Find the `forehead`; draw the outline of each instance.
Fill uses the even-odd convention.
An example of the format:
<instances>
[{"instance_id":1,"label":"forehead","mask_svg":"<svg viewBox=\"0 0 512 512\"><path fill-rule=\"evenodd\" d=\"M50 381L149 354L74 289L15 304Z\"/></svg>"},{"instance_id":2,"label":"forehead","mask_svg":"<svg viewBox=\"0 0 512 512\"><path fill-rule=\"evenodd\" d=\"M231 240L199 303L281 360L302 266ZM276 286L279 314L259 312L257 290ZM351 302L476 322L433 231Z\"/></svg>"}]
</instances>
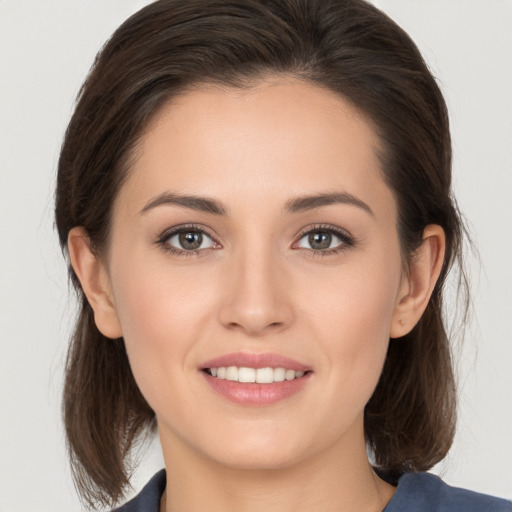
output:
<instances>
[{"instance_id":1,"label":"forehead","mask_svg":"<svg viewBox=\"0 0 512 512\"><path fill-rule=\"evenodd\" d=\"M233 193L247 196L250 191L261 199L270 200L280 194L286 196L335 190L366 195L369 200L387 187L383 181L378 157L379 141L371 125L359 111L343 98L321 87L302 81L290 79L267 81L246 89L209 86L199 87L179 95L161 109L140 140L130 175L123 192L149 197L168 190L233 198Z\"/></svg>"}]
</instances>

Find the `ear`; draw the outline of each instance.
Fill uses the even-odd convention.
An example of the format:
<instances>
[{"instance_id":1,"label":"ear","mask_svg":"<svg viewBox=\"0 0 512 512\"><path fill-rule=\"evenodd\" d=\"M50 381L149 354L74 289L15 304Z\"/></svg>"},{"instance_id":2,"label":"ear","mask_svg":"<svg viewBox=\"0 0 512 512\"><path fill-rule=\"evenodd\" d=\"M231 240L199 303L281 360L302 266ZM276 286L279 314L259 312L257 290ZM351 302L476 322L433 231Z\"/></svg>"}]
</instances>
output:
<instances>
[{"instance_id":1,"label":"ear","mask_svg":"<svg viewBox=\"0 0 512 512\"><path fill-rule=\"evenodd\" d=\"M434 288L443 266L445 251L445 234L440 225L428 225L424 230L422 243L412 256L410 261L408 274L404 274L390 328L390 338L399 338L409 333L420 319L427 306Z\"/></svg>"},{"instance_id":2,"label":"ear","mask_svg":"<svg viewBox=\"0 0 512 512\"><path fill-rule=\"evenodd\" d=\"M71 264L80 282L88 301L94 312L95 323L99 330L104 336L114 339L122 336L122 332L112 296L110 278L104 264L96 254L92 248L90 240L83 227L74 227L68 235L68 247Z\"/></svg>"}]
</instances>

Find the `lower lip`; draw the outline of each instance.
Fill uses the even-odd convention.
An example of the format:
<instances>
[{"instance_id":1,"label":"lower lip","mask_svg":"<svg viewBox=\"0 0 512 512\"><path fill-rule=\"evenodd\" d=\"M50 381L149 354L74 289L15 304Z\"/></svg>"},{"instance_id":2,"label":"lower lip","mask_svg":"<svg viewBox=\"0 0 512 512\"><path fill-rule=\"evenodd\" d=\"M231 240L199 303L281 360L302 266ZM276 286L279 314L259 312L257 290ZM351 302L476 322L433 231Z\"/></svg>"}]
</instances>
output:
<instances>
[{"instance_id":1,"label":"lower lip","mask_svg":"<svg viewBox=\"0 0 512 512\"><path fill-rule=\"evenodd\" d=\"M298 393L307 383L310 379L311 373L307 373L302 377L289 381L276 382L268 384L250 383L242 383L214 377L205 372L201 372L212 389L220 395L236 404L257 407L271 405L286 399Z\"/></svg>"}]
</instances>

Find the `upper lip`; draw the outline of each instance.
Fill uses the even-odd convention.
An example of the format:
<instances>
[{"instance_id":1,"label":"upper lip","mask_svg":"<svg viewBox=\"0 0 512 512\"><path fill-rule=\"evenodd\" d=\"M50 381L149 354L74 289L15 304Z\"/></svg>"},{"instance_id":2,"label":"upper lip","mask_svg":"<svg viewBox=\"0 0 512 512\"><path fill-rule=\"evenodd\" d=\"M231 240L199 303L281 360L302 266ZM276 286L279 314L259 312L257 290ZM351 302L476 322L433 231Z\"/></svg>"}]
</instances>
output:
<instances>
[{"instance_id":1,"label":"upper lip","mask_svg":"<svg viewBox=\"0 0 512 512\"><path fill-rule=\"evenodd\" d=\"M283 368L298 371L310 371L311 367L301 363L291 358L276 354L270 353L255 354L251 353L238 352L223 355L207 361L201 365L201 369L224 367L234 366L252 368L256 369L269 367L272 368Z\"/></svg>"}]
</instances>

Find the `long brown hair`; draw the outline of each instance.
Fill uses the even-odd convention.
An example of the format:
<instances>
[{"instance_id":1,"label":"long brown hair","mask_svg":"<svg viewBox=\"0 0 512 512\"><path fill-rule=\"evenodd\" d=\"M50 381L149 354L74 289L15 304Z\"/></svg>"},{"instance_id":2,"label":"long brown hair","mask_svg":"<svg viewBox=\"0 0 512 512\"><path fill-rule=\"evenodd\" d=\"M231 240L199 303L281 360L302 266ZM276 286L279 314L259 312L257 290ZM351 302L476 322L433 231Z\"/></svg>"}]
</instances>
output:
<instances>
[{"instance_id":1,"label":"long brown hair","mask_svg":"<svg viewBox=\"0 0 512 512\"><path fill-rule=\"evenodd\" d=\"M356 106L372 123L382 143L381 161L383 173L397 200L399 220L397 226L405 259L418 247L427 224L440 224L446 233L446 253L443 269L426 311L416 327L405 338L391 340L382 376L365 410L365 436L377 467L392 480L407 471L427 470L445 456L452 442L455 425L455 388L449 342L444 323L442 295L447 274L455 259L461 263L463 228L451 191L451 148L447 110L441 92L416 47L407 34L382 12L363 0L160 0L140 10L120 27L101 50L79 94L76 108L68 127L59 160L56 199L56 223L62 247L66 252L68 232L75 226L83 226L99 256L108 246L112 204L130 168L130 159L141 133L161 106L172 97L199 83L219 83L234 87L249 87L266 75L291 75L332 90ZM136 442L155 427L155 416L133 379L122 339L108 340L96 328L92 310L71 267L70 276L78 294L80 309L67 358L63 410L72 470L81 497L89 506L113 504L120 500L134 466L130 455Z\"/></svg>"}]
</instances>

